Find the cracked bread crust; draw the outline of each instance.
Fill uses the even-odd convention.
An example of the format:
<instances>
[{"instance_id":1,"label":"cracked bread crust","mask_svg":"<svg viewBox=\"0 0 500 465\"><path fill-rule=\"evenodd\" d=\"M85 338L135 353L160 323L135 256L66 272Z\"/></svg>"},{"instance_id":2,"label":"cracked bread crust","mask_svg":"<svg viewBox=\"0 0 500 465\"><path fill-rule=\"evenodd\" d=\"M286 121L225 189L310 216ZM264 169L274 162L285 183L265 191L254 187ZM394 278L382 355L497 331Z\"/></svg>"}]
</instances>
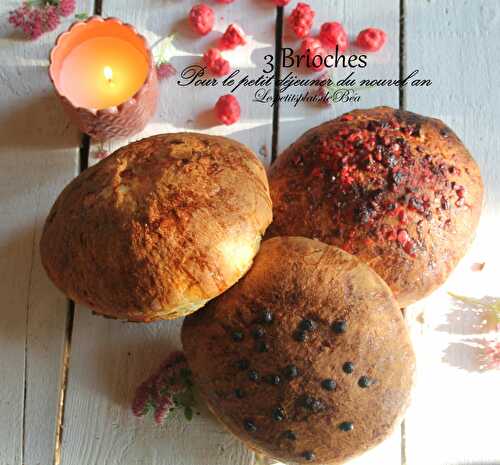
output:
<instances>
[{"instance_id":1,"label":"cracked bread crust","mask_svg":"<svg viewBox=\"0 0 500 465\"><path fill-rule=\"evenodd\" d=\"M409 401L415 365L414 354L402 316L389 288L375 272L356 258L335 247L301 237L277 237L263 242L253 266L243 279L225 293L207 304L205 308L185 319L182 330L182 344L196 383L209 407L227 428L253 449L286 463L340 464L374 446L388 436L401 417Z\"/></svg>"},{"instance_id":2,"label":"cracked bread crust","mask_svg":"<svg viewBox=\"0 0 500 465\"><path fill-rule=\"evenodd\" d=\"M97 313L114 318L143 322L181 317L194 311L235 283L249 268L260 244L260 238L273 218L265 169L253 152L243 145L228 138L192 133L174 133L154 136L123 147L104 160L85 171L67 186L56 201L46 221L40 245L43 265L55 285L72 299L88 306Z\"/></svg>"}]
</instances>

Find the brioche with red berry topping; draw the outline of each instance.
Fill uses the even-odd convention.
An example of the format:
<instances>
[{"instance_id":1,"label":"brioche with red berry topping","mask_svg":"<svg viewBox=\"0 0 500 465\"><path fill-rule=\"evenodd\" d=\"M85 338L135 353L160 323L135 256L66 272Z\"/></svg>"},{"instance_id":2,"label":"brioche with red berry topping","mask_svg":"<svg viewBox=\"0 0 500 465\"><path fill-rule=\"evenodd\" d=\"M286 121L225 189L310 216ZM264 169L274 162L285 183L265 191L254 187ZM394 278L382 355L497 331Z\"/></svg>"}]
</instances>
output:
<instances>
[{"instance_id":1,"label":"brioche with red berry topping","mask_svg":"<svg viewBox=\"0 0 500 465\"><path fill-rule=\"evenodd\" d=\"M353 111L308 131L286 150L270 169L270 186L274 212L274 221L268 232L269 236L297 235L315 238L348 251L367 263L388 283L402 307L421 299L442 284L465 253L473 238L479 220L483 199L483 184L478 166L457 136L439 120L385 107Z\"/></svg>"},{"instance_id":2,"label":"brioche with red berry topping","mask_svg":"<svg viewBox=\"0 0 500 465\"><path fill-rule=\"evenodd\" d=\"M41 241L41 258L48 275L57 286L72 299L105 316L141 322L181 317L202 307L207 301L225 291L246 273L259 247L262 235L273 218L266 172L254 153L242 144L227 138L193 133L177 133L154 136L128 145L82 173L67 186L56 201L46 221Z\"/></svg>"},{"instance_id":3,"label":"brioche with red berry topping","mask_svg":"<svg viewBox=\"0 0 500 465\"><path fill-rule=\"evenodd\" d=\"M338 248L310 239L298 237L276 237L263 243L252 268L237 284L199 311L185 319L182 329L182 343L194 379L209 407L228 429L243 440L249 447L284 462L339 464L381 442L394 428L408 404L413 379L415 360L408 334L401 313L389 288L377 274L361 261Z\"/></svg>"}]
</instances>

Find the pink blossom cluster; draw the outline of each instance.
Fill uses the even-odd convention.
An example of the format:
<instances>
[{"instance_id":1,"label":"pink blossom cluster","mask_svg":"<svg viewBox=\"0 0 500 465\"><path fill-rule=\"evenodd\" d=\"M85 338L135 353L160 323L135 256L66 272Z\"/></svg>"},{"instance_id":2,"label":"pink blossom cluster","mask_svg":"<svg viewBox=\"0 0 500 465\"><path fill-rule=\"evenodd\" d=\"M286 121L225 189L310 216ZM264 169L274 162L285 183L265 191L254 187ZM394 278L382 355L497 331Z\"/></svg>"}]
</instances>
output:
<instances>
[{"instance_id":1,"label":"pink blossom cluster","mask_svg":"<svg viewBox=\"0 0 500 465\"><path fill-rule=\"evenodd\" d=\"M70 16L75 10L76 4L75 0L52 0L50 1L42 0L38 3L31 1L25 1L16 9L9 13L9 23L13 25L16 29L21 29L29 39L34 40L41 36L43 33L55 30L59 26L61 17Z\"/></svg>"},{"instance_id":2,"label":"pink blossom cluster","mask_svg":"<svg viewBox=\"0 0 500 465\"><path fill-rule=\"evenodd\" d=\"M496 341L489 341L486 343L482 345L484 345L480 360L480 366L482 370L500 369L500 342Z\"/></svg>"},{"instance_id":3,"label":"pink blossom cluster","mask_svg":"<svg viewBox=\"0 0 500 465\"><path fill-rule=\"evenodd\" d=\"M185 374L189 372L186 359L183 353L178 351L170 354L161 366L159 370L138 387L132 405L132 411L135 416L141 417L153 411L154 419L157 424L163 424L168 416L176 406L174 398L176 394L182 393L192 386Z\"/></svg>"}]
</instances>

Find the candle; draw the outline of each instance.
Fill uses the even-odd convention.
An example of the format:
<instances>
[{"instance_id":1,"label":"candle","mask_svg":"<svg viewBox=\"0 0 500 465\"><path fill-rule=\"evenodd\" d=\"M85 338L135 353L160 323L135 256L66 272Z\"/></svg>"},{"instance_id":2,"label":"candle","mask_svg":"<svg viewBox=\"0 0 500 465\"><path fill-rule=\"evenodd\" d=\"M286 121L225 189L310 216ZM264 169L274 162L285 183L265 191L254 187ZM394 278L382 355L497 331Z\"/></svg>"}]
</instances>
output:
<instances>
[{"instance_id":1,"label":"candle","mask_svg":"<svg viewBox=\"0 0 500 465\"><path fill-rule=\"evenodd\" d=\"M50 55L49 75L68 114L84 132L100 140L104 140L119 136L128 136L142 129L155 111L158 92L157 78L152 56L145 39L135 31L133 27L113 18L105 19L94 17L82 22L76 23L66 32L59 37Z\"/></svg>"}]
</instances>

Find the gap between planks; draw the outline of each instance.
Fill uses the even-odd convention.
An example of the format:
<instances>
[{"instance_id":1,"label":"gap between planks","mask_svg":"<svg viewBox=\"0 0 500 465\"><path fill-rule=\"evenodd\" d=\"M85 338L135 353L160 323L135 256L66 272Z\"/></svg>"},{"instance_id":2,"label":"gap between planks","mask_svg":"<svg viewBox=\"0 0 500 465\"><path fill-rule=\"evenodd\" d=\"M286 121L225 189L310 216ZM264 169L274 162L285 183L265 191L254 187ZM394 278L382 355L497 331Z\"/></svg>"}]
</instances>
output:
<instances>
[{"instance_id":1,"label":"gap between planks","mask_svg":"<svg viewBox=\"0 0 500 465\"><path fill-rule=\"evenodd\" d=\"M69 373L69 367L71 351L71 344L73 328L75 308L75 304L72 300L68 300L67 322L66 326L63 357L61 383L59 397L59 409L57 421L57 428L56 433L53 465L59 465L61 460L61 451L64 427L65 399ZM79 174L88 168L89 162L91 139L88 135L82 134L81 144L79 151ZM103 0L95 0L94 5L94 15L100 15L102 12L102 4Z\"/></svg>"}]
</instances>

